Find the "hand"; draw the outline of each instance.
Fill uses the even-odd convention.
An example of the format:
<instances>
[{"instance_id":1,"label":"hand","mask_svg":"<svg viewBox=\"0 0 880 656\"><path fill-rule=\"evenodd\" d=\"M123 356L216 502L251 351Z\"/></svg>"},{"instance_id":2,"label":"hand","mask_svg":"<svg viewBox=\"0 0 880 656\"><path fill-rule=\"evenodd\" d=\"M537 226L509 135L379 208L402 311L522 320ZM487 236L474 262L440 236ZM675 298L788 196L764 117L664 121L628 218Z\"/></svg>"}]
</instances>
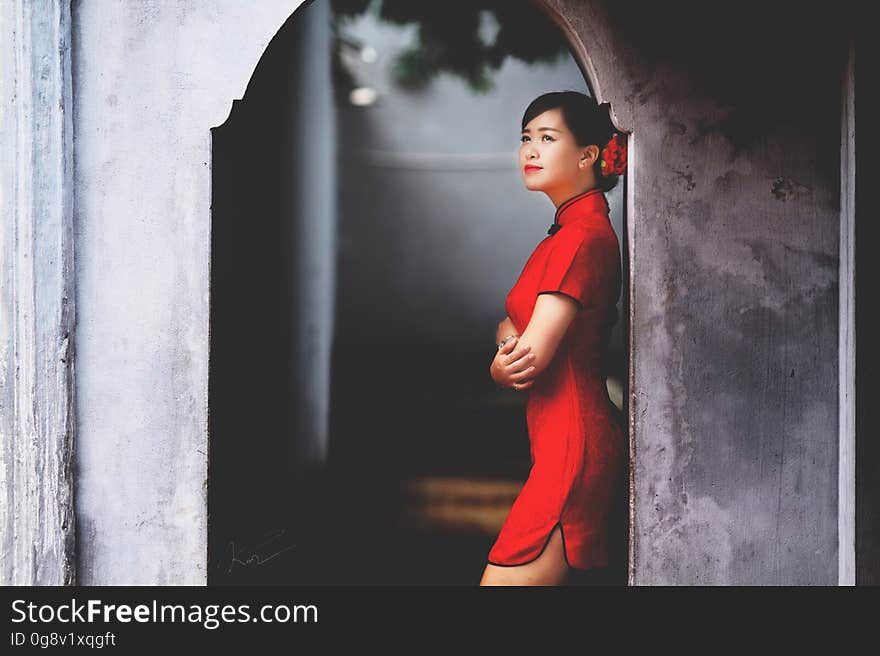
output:
<instances>
[{"instance_id":1,"label":"hand","mask_svg":"<svg viewBox=\"0 0 880 656\"><path fill-rule=\"evenodd\" d=\"M519 391L529 388L535 380L529 378L535 368L532 364L535 358L530 345L518 346L518 337L511 337L497 352L490 366L490 376L499 386Z\"/></svg>"}]
</instances>

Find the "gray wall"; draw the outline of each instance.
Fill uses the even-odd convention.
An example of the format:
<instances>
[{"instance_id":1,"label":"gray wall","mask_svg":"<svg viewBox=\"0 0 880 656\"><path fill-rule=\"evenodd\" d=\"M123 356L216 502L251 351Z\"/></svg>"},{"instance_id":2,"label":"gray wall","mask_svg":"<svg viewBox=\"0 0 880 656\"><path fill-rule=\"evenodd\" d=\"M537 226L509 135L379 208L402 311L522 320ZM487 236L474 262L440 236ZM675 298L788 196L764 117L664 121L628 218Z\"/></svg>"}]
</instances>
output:
<instances>
[{"instance_id":1,"label":"gray wall","mask_svg":"<svg viewBox=\"0 0 880 656\"><path fill-rule=\"evenodd\" d=\"M637 11L608 3L555 0L549 4L566 14L588 70L595 71L599 99L611 102L623 127L632 130L630 228L632 255L632 454L635 461L631 575L634 584L835 584L838 576L837 529L837 379L840 90L841 49L832 14L789 13L765 6L760 21L739 6L712 9L639 6ZM755 53L737 46L736 39L748 32ZM791 27L781 37L779 24ZM786 70L782 78L768 71Z\"/></svg>"},{"instance_id":2,"label":"gray wall","mask_svg":"<svg viewBox=\"0 0 880 656\"><path fill-rule=\"evenodd\" d=\"M337 135L331 73L333 39L330 26L331 14L329 2L318 1L302 8L293 19L298 33L294 55L299 67L287 88L294 111L291 116L290 140L287 146L290 160L285 187L288 191L286 202L292 236L289 254L291 285L298 290L291 318L295 338L290 365L295 374L291 403L296 409L289 436L293 460L320 464L326 460L328 448L331 356L334 327L337 239Z\"/></svg>"},{"instance_id":3,"label":"gray wall","mask_svg":"<svg viewBox=\"0 0 880 656\"><path fill-rule=\"evenodd\" d=\"M79 584L87 585L124 584L204 584L206 580L206 531L209 255L211 188L210 128L223 123L235 98L242 98L247 82L268 42L299 3L295 0L257 3L234 0L170 3L134 3L119 1L75 2L72 7L75 184L77 405L76 499Z\"/></svg>"},{"instance_id":4,"label":"gray wall","mask_svg":"<svg viewBox=\"0 0 880 656\"><path fill-rule=\"evenodd\" d=\"M73 502L74 392L74 362L73 241L72 128L70 117L70 15L68 3L49 0L36 7L24 0L0 2L0 274L0 585L66 585L75 581L75 518Z\"/></svg>"}]
</instances>

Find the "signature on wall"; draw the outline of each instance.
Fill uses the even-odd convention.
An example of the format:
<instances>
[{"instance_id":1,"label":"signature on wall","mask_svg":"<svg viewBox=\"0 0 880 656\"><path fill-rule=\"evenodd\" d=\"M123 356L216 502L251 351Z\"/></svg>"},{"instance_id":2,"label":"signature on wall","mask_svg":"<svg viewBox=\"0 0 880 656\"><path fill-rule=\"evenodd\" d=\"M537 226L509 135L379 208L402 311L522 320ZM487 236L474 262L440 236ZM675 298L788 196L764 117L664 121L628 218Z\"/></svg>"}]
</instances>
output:
<instances>
[{"instance_id":1,"label":"signature on wall","mask_svg":"<svg viewBox=\"0 0 880 656\"><path fill-rule=\"evenodd\" d=\"M238 543L234 540L230 540L227 544L226 552L218 565L219 569L223 567L228 557L228 566L227 573L231 572L237 565L245 567L256 567L262 565L283 553L295 547L295 543L278 549L278 540L287 532L282 528L268 533L263 541L253 546Z\"/></svg>"}]
</instances>

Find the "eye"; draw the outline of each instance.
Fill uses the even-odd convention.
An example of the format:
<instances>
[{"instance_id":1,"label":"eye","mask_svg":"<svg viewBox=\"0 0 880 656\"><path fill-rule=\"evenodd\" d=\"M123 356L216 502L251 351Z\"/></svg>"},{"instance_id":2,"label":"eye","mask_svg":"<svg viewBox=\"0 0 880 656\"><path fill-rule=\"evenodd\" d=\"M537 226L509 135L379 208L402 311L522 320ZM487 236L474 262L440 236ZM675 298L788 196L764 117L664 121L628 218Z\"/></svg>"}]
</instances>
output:
<instances>
[{"instance_id":1,"label":"eye","mask_svg":"<svg viewBox=\"0 0 880 656\"><path fill-rule=\"evenodd\" d=\"M522 135L521 138L521 142L525 142L525 140L529 138L528 135Z\"/></svg>"},{"instance_id":2,"label":"eye","mask_svg":"<svg viewBox=\"0 0 880 656\"><path fill-rule=\"evenodd\" d=\"M555 140L548 134L546 134L542 136L545 137L551 141Z\"/></svg>"}]
</instances>

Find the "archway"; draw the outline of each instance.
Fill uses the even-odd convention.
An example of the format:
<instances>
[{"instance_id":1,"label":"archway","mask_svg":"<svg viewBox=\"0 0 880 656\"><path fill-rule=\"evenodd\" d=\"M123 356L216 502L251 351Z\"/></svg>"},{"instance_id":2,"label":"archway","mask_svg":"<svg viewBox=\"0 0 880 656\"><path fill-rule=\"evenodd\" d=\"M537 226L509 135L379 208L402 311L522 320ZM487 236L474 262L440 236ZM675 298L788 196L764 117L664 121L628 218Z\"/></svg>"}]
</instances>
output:
<instances>
[{"instance_id":1,"label":"archway","mask_svg":"<svg viewBox=\"0 0 880 656\"><path fill-rule=\"evenodd\" d=\"M336 75L336 111L316 113L295 98L327 98L326 63L304 72L299 48L323 7L311 2L293 13L264 53L242 101L237 101L227 122L214 130L213 199L210 535L210 582L353 582L419 582L413 572L421 561L443 562L431 554L431 545L445 544L450 574L435 568L436 581L475 580L487 549L527 472L528 448L521 405L497 394L483 372L498 316L473 307L489 307L506 292L540 233L548 210L546 198L523 198L515 172L515 146L506 146L499 130L483 129L492 138L469 152L461 143L439 155L445 144L418 126L430 125L439 133L480 131L466 119L481 112L508 117L512 134L518 134L518 117L506 107L524 107L528 99L549 88L584 87L584 66L567 55L561 68L546 65L530 76L528 65L498 73L500 90L477 101L454 85L397 100L389 89L378 112L366 114L341 93ZM332 343L332 370L320 358L298 369L310 327L299 320L313 311L333 314ZM323 163L324 179L309 184L297 160L311 163L339 142L339 216L332 201L305 212L301 195L331 195L336 174ZM628 363L625 320L615 326L615 378L611 395L624 406ZM445 372L428 383L413 387L406 367L428 349ZM515 221L519 237L508 239L497 262L479 262L504 222ZM626 263L625 187L621 184L610 199ZM302 126L331 115L340 117L324 136L305 143ZM469 257L461 239L476 227L472 220L454 221L482 210L486 215ZM330 381L329 391L318 386L313 394L296 394L295 387L314 380L315 371ZM319 417L323 398L331 400L325 434L302 416ZM315 282L299 262L303 257L332 273ZM366 31L388 47L402 30L381 35L374 22ZM451 270L434 254L457 252L458 259ZM620 298L621 317L628 317L627 293ZM357 559L374 564L365 575ZM456 323L444 322L445 313L462 318ZM420 123L406 122L418 112Z\"/></svg>"}]
</instances>

